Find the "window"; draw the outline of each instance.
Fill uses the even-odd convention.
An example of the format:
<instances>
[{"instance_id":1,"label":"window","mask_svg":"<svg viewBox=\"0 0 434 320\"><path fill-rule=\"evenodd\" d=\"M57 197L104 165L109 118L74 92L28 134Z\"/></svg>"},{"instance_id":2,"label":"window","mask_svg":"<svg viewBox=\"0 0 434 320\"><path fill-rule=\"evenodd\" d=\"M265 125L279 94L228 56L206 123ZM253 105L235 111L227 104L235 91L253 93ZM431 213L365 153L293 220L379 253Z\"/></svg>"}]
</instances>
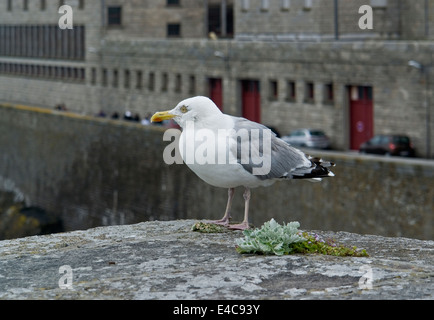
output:
<instances>
[{"instance_id":1,"label":"window","mask_svg":"<svg viewBox=\"0 0 434 320\"><path fill-rule=\"evenodd\" d=\"M188 93L194 95L196 91L196 80L194 75L190 75L189 78L189 89Z\"/></svg>"},{"instance_id":2,"label":"window","mask_svg":"<svg viewBox=\"0 0 434 320\"><path fill-rule=\"evenodd\" d=\"M162 76L161 88L161 92L167 92L168 88L168 75L167 73L163 73Z\"/></svg>"},{"instance_id":3,"label":"window","mask_svg":"<svg viewBox=\"0 0 434 320\"><path fill-rule=\"evenodd\" d=\"M13 76L20 76L35 77L38 79L47 79L55 77L60 78L63 80L68 80L80 82L84 82L85 78L85 68L61 67L57 66L37 65L32 64L4 63L0 63L0 73L4 73Z\"/></svg>"},{"instance_id":4,"label":"window","mask_svg":"<svg viewBox=\"0 0 434 320\"><path fill-rule=\"evenodd\" d=\"M0 25L0 55L6 56L17 57L55 59L83 60L85 57L85 26L76 26L71 30L62 30L56 25Z\"/></svg>"},{"instance_id":5,"label":"window","mask_svg":"<svg viewBox=\"0 0 434 320\"><path fill-rule=\"evenodd\" d=\"M136 73L136 89L142 89L143 85L143 74L141 70L137 70Z\"/></svg>"},{"instance_id":6,"label":"window","mask_svg":"<svg viewBox=\"0 0 434 320\"><path fill-rule=\"evenodd\" d=\"M211 37L211 33L213 33L219 37L233 37L234 29L234 19L233 6L228 4L224 7L218 3L214 4L210 3L208 7L208 33ZM225 12L221 12L223 8Z\"/></svg>"},{"instance_id":7,"label":"window","mask_svg":"<svg viewBox=\"0 0 434 320\"><path fill-rule=\"evenodd\" d=\"M155 87L155 76L154 72L150 72L149 74L148 83L148 90L150 91L154 91Z\"/></svg>"},{"instance_id":8,"label":"window","mask_svg":"<svg viewBox=\"0 0 434 320\"><path fill-rule=\"evenodd\" d=\"M12 0L7 0L7 11L12 11L12 7L13 9L12 4Z\"/></svg>"},{"instance_id":9,"label":"window","mask_svg":"<svg viewBox=\"0 0 434 320\"><path fill-rule=\"evenodd\" d=\"M334 87L332 83L329 83L324 85L324 102L327 103L332 103L334 100Z\"/></svg>"},{"instance_id":10,"label":"window","mask_svg":"<svg viewBox=\"0 0 434 320\"><path fill-rule=\"evenodd\" d=\"M41 11L45 11L46 9L46 0L41 0L40 3L40 9Z\"/></svg>"},{"instance_id":11,"label":"window","mask_svg":"<svg viewBox=\"0 0 434 320\"><path fill-rule=\"evenodd\" d=\"M96 76L97 78L96 72L96 68L91 68L91 85L96 85L96 80L97 82Z\"/></svg>"},{"instance_id":12,"label":"window","mask_svg":"<svg viewBox=\"0 0 434 320\"><path fill-rule=\"evenodd\" d=\"M130 71L128 70L124 70L124 88L130 88Z\"/></svg>"},{"instance_id":13,"label":"window","mask_svg":"<svg viewBox=\"0 0 434 320\"><path fill-rule=\"evenodd\" d=\"M352 101L363 100L372 100L373 98L373 88L370 86L352 86L351 89L351 99Z\"/></svg>"},{"instance_id":14,"label":"window","mask_svg":"<svg viewBox=\"0 0 434 320\"><path fill-rule=\"evenodd\" d=\"M177 93L181 93L182 89L182 79L181 74L177 74L175 80L175 92Z\"/></svg>"},{"instance_id":15,"label":"window","mask_svg":"<svg viewBox=\"0 0 434 320\"><path fill-rule=\"evenodd\" d=\"M288 82L287 80L287 93L286 100L291 102L296 101L296 82L294 81L289 80Z\"/></svg>"},{"instance_id":16,"label":"window","mask_svg":"<svg viewBox=\"0 0 434 320\"><path fill-rule=\"evenodd\" d=\"M269 83L269 100L272 101L277 101L278 99L278 82L275 80L270 80Z\"/></svg>"},{"instance_id":17,"label":"window","mask_svg":"<svg viewBox=\"0 0 434 320\"><path fill-rule=\"evenodd\" d=\"M118 71L119 70L115 69L113 71L113 77L112 81L113 79L112 86L114 87L118 87L118 82L119 84L118 80L119 76L118 78Z\"/></svg>"},{"instance_id":18,"label":"window","mask_svg":"<svg viewBox=\"0 0 434 320\"><path fill-rule=\"evenodd\" d=\"M23 0L23 9L24 11L28 11L28 0Z\"/></svg>"},{"instance_id":19,"label":"window","mask_svg":"<svg viewBox=\"0 0 434 320\"><path fill-rule=\"evenodd\" d=\"M365 87L366 93L366 99L368 100L372 100L373 98L373 89L370 85L369 87Z\"/></svg>"},{"instance_id":20,"label":"window","mask_svg":"<svg viewBox=\"0 0 434 320\"><path fill-rule=\"evenodd\" d=\"M106 68L103 68L102 71L102 86L106 87L108 84L108 73Z\"/></svg>"},{"instance_id":21,"label":"window","mask_svg":"<svg viewBox=\"0 0 434 320\"><path fill-rule=\"evenodd\" d=\"M311 103L314 102L314 83L312 82L307 82L305 85L305 102Z\"/></svg>"},{"instance_id":22,"label":"window","mask_svg":"<svg viewBox=\"0 0 434 320\"><path fill-rule=\"evenodd\" d=\"M83 10L85 6L85 1L83 0L79 0L78 4L78 8L79 10Z\"/></svg>"},{"instance_id":23,"label":"window","mask_svg":"<svg viewBox=\"0 0 434 320\"><path fill-rule=\"evenodd\" d=\"M167 0L167 6L180 6L180 0Z\"/></svg>"},{"instance_id":24,"label":"window","mask_svg":"<svg viewBox=\"0 0 434 320\"><path fill-rule=\"evenodd\" d=\"M167 37L180 37L181 35L181 25L178 23L169 23L167 26Z\"/></svg>"},{"instance_id":25,"label":"window","mask_svg":"<svg viewBox=\"0 0 434 320\"><path fill-rule=\"evenodd\" d=\"M122 23L122 7L118 6L114 7L108 7L108 25L111 26L120 26Z\"/></svg>"}]
</instances>

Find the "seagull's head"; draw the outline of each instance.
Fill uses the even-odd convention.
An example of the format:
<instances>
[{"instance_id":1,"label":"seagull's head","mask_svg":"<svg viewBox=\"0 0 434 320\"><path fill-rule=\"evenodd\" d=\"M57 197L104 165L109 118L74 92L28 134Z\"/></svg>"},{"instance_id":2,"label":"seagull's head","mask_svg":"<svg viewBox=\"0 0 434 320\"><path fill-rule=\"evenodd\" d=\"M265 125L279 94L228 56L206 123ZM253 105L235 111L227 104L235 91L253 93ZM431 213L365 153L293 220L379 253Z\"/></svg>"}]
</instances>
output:
<instances>
[{"instance_id":1,"label":"seagull's head","mask_svg":"<svg viewBox=\"0 0 434 320\"><path fill-rule=\"evenodd\" d=\"M150 122L160 122L164 120L174 119L183 129L189 120L190 121L195 122L199 120L201 121L205 121L209 118L217 114L221 114L220 110L211 99L203 96L198 96L196 97L190 98L182 101L173 109L169 111L158 112L153 115Z\"/></svg>"}]
</instances>

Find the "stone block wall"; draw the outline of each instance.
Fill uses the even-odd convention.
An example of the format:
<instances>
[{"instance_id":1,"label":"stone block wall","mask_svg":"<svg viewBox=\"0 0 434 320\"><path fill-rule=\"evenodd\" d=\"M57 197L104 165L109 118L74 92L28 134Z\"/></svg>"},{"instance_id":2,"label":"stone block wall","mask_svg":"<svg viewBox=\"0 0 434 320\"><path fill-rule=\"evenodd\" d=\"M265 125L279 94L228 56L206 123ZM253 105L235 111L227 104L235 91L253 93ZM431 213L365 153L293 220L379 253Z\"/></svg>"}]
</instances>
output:
<instances>
[{"instance_id":1,"label":"stone block wall","mask_svg":"<svg viewBox=\"0 0 434 320\"><path fill-rule=\"evenodd\" d=\"M376 6L377 1L355 0L338 2L337 17L335 13L335 1L312 1L308 0L278 1L271 1L249 0L247 6L241 1L236 2L235 10L237 14L236 23L236 38L242 40L253 39L289 41L293 40L306 41L317 41L334 39L337 31L340 39L396 39L401 37L399 20L401 16L411 19L407 11L403 10L399 1L393 0L385 1L386 6ZM374 28L370 30L363 30L359 28L359 19L364 15L359 13L359 8L363 5L370 5L373 9ZM423 6L411 11L413 18L422 16ZM416 35L407 34L411 39ZM334 27L336 22L338 26L338 30Z\"/></svg>"},{"instance_id":2,"label":"stone block wall","mask_svg":"<svg viewBox=\"0 0 434 320\"><path fill-rule=\"evenodd\" d=\"M110 6L122 5L123 25L119 27L108 27L106 36L113 38L138 37L143 38L165 38L168 36L167 31L167 24L180 24L180 38L205 38L207 31L205 25L206 19L204 2L201 0L185 0L181 1L180 5L167 5L167 0L147 1L136 0L132 1L108 0L105 5Z\"/></svg>"},{"instance_id":3,"label":"stone block wall","mask_svg":"<svg viewBox=\"0 0 434 320\"><path fill-rule=\"evenodd\" d=\"M53 78L23 78L18 75L7 73L0 74L0 100L51 107L64 102L69 110L92 115L103 109L106 113L131 111L139 113L141 117L162 109L170 109L183 99L196 95L209 95L209 78L221 78L223 85L223 106L225 113L242 115L240 81L244 79L257 79L260 83L262 123L276 127L283 135L300 127L313 127L325 130L332 140L334 149L349 149L349 104L348 86L357 85L372 86L374 109L374 133L405 133L411 137L419 155L426 156L427 114L433 111L431 92L426 92L426 81L433 83L432 75L408 66L408 61L415 60L429 66L432 47L429 43L405 42L360 42L284 43L189 40L105 40L100 49L104 53L98 61L76 62L61 62L66 66L79 66L86 69L85 81L79 83ZM306 102L305 95L307 82L314 85L314 99ZM332 85L333 101L326 101L326 85ZM271 81L277 82L277 96L270 97ZM289 83L294 83L295 99L289 99ZM3 63L20 63L20 59L2 58ZM432 138L430 150L434 150L434 142ZM429 127L434 126L432 116ZM51 60L42 63L50 64Z\"/></svg>"}]
</instances>

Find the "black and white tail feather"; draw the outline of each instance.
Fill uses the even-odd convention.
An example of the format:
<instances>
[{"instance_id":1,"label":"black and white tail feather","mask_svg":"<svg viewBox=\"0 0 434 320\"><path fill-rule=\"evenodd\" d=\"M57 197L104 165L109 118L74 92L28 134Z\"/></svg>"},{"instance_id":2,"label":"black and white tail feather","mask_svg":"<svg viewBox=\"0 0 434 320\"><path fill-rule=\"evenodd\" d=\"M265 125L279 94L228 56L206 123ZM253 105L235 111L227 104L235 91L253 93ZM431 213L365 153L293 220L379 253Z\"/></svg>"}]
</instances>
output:
<instances>
[{"instance_id":1,"label":"black and white tail feather","mask_svg":"<svg viewBox=\"0 0 434 320\"><path fill-rule=\"evenodd\" d=\"M313 157L309 155L306 155L313 165L309 168L297 169L291 172L292 178L295 179L305 179L312 182L321 182L322 178L331 177L335 176L333 172L328 169L335 166L333 162L325 161L322 159L317 157Z\"/></svg>"}]
</instances>

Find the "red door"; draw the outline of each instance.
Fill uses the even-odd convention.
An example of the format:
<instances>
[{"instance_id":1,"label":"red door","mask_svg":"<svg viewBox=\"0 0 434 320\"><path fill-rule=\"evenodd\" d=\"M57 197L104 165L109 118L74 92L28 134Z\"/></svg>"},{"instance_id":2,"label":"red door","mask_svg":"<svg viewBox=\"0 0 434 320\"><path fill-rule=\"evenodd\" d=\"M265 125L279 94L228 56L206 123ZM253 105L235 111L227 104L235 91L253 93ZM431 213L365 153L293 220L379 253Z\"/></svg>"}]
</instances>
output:
<instances>
[{"instance_id":1,"label":"red door","mask_svg":"<svg viewBox=\"0 0 434 320\"><path fill-rule=\"evenodd\" d=\"M260 94L260 88L259 81L255 80L244 80L241 82L242 86L242 116L247 119L257 122L261 122L261 117Z\"/></svg>"},{"instance_id":2,"label":"red door","mask_svg":"<svg viewBox=\"0 0 434 320\"><path fill-rule=\"evenodd\" d=\"M349 88L350 110L350 148L353 150L359 150L360 145L373 137L373 124L374 120L373 115L373 92L372 87L360 86L352 86Z\"/></svg>"},{"instance_id":3,"label":"red door","mask_svg":"<svg viewBox=\"0 0 434 320\"><path fill-rule=\"evenodd\" d=\"M220 78L209 78L209 98L219 107L222 112L223 110L223 96L222 83L222 79Z\"/></svg>"}]
</instances>

